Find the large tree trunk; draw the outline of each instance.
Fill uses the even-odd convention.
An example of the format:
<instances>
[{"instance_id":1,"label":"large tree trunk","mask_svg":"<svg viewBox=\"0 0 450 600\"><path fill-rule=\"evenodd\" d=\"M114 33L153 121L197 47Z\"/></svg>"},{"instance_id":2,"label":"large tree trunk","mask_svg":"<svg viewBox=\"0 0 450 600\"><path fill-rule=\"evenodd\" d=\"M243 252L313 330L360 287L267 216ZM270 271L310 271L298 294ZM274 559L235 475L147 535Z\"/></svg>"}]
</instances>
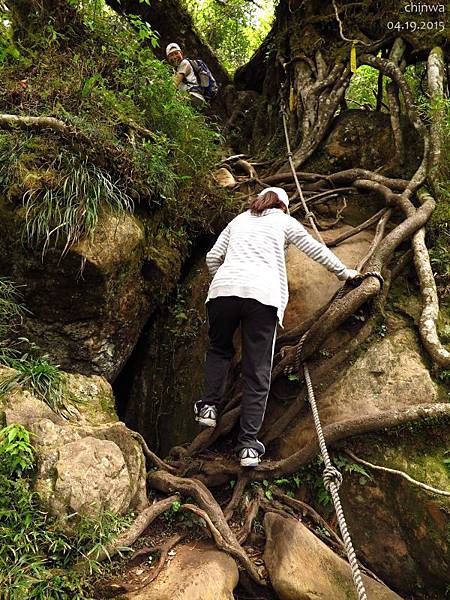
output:
<instances>
[{"instance_id":1,"label":"large tree trunk","mask_svg":"<svg viewBox=\"0 0 450 600\"><path fill-rule=\"evenodd\" d=\"M440 45L448 55L449 45L444 32L433 29L413 33L409 30L388 29L387 23L395 23L406 14L396 0L371 0L364 4L364 19L361 13L363 3L313 0L309 2L293 0L280 2L273 27L267 38L248 63L238 70L235 77L236 87L241 90L253 90L261 94L263 98L254 117L253 144L261 149L281 127L279 110L281 97L286 102L295 161L297 168L310 157L328 132L338 109L343 105L345 92L351 78L350 55L353 40L357 40L356 51L358 56L364 52L376 55L380 49L390 50L397 36L401 36L406 43L404 62L410 64L425 60L434 45ZM412 15L411 20L419 20L419 15Z\"/></svg>"}]
</instances>

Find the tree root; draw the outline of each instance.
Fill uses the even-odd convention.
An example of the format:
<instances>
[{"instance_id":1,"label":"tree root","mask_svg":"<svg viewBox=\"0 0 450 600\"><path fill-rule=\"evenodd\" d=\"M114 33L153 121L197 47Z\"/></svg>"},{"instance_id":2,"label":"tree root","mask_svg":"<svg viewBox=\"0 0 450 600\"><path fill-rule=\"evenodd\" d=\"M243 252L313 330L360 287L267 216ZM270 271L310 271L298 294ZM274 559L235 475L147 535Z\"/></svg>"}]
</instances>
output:
<instances>
[{"instance_id":1,"label":"tree root","mask_svg":"<svg viewBox=\"0 0 450 600\"><path fill-rule=\"evenodd\" d=\"M422 310L419 322L419 330L422 341L429 355L436 364L443 368L450 368L450 352L443 347L438 337L436 325L439 314L439 301L434 277L430 262L428 250L425 241L425 230L423 227L413 236L414 261L419 281L422 298ZM428 201L432 200L431 196L424 192L419 195L423 201Z\"/></svg>"},{"instance_id":2,"label":"tree root","mask_svg":"<svg viewBox=\"0 0 450 600\"><path fill-rule=\"evenodd\" d=\"M238 541L240 544L244 544L248 538L252 530L253 522L257 516L260 508L263 495L263 491L262 488L258 488L257 492L247 505L244 523L240 531L237 536Z\"/></svg>"},{"instance_id":3,"label":"tree root","mask_svg":"<svg viewBox=\"0 0 450 600\"><path fill-rule=\"evenodd\" d=\"M396 475L402 477L411 483L421 488L431 492L439 495L450 496L450 491L441 490L429 485L423 483L414 479L403 471L382 466L371 463L358 457L352 452L349 450L345 450L346 454L348 454L354 461L364 465L372 469Z\"/></svg>"},{"instance_id":4,"label":"tree root","mask_svg":"<svg viewBox=\"0 0 450 600\"><path fill-rule=\"evenodd\" d=\"M178 533L170 537L165 543L152 547L146 547L134 553L130 559L131 560L141 556L150 554L151 553L159 552L160 556L156 567L148 576L141 578L139 584L131 584L121 583L124 590L128 592L133 592L142 589L155 580L164 567L170 550L186 537L188 533Z\"/></svg>"},{"instance_id":5,"label":"tree root","mask_svg":"<svg viewBox=\"0 0 450 600\"><path fill-rule=\"evenodd\" d=\"M147 444L141 434L135 431L131 432L132 437L138 441L141 447L146 458L155 466L173 473L177 470L176 469L161 459L154 453L149 449Z\"/></svg>"},{"instance_id":6,"label":"tree root","mask_svg":"<svg viewBox=\"0 0 450 600\"><path fill-rule=\"evenodd\" d=\"M391 411L359 418L349 419L322 427L327 444L331 444L349 437L379 430L398 426L405 423L433 418L450 417L450 404L437 403L433 404L421 404L405 409ZM254 469L253 478L259 480L279 477L293 473L309 462L318 454L319 447L315 438L289 457L281 460L269 462L263 462Z\"/></svg>"},{"instance_id":7,"label":"tree root","mask_svg":"<svg viewBox=\"0 0 450 600\"><path fill-rule=\"evenodd\" d=\"M344 241L366 229L370 228L372 226L376 223L384 216L388 209L387 208L383 208L367 220L364 222L348 231L344 232L333 240L327 243L327 246L334 247L338 245Z\"/></svg>"},{"instance_id":8,"label":"tree root","mask_svg":"<svg viewBox=\"0 0 450 600\"><path fill-rule=\"evenodd\" d=\"M239 564L245 568L253 580L260 585L267 585L265 581L261 578L252 562L236 539L236 537L229 527L221 509L212 495L205 485L201 482L197 480L177 477L164 471L149 472L148 481L152 487L166 493L170 493L176 490L179 493L194 498L199 507L194 509L202 511L201 515L206 521L217 544L220 548L228 553L239 562ZM188 506L189 510L193 510L193 505L183 505Z\"/></svg>"},{"instance_id":9,"label":"tree root","mask_svg":"<svg viewBox=\"0 0 450 600\"><path fill-rule=\"evenodd\" d=\"M363 272L366 265L370 260L384 237L386 227L391 217L392 213L392 209L387 209L386 211L380 219L377 224L374 237L365 256L361 259L356 268L357 271Z\"/></svg>"},{"instance_id":10,"label":"tree root","mask_svg":"<svg viewBox=\"0 0 450 600\"><path fill-rule=\"evenodd\" d=\"M301 513L303 516L308 515L313 520L315 524L326 529L338 546L345 551L345 547L342 540L328 524L322 516L318 513L309 505L296 498L293 498L285 494L275 486L272 486L271 489L273 494L287 505L292 507Z\"/></svg>"},{"instance_id":11,"label":"tree root","mask_svg":"<svg viewBox=\"0 0 450 600\"><path fill-rule=\"evenodd\" d=\"M90 558L99 562L103 561L107 558L109 559L116 554L122 549L130 547L152 522L160 515L171 507L173 502L177 500L179 496L173 495L159 501L142 511L137 517L129 529L128 529L100 550L95 549L88 552L84 560L75 565L75 570L85 570L89 566L88 562Z\"/></svg>"},{"instance_id":12,"label":"tree root","mask_svg":"<svg viewBox=\"0 0 450 600\"><path fill-rule=\"evenodd\" d=\"M241 474L238 478L233 490L232 498L230 500L224 511L224 515L227 522L230 520L233 515L234 511L240 502L248 482L250 478L245 474Z\"/></svg>"},{"instance_id":13,"label":"tree root","mask_svg":"<svg viewBox=\"0 0 450 600\"><path fill-rule=\"evenodd\" d=\"M83 135L78 132L76 132L64 122L56 118L43 116L39 117L29 116L21 116L9 114L0 114L0 127L6 128L9 127L18 127L26 129L30 127L44 129L50 129L60 134L69 135L73 137Z\"/></svg>"},{"instance_id":14,"label":"tree root","mask_svg":"<svg viewBox=\"0 0 450 600\"><path fill-rule=\"evenodd\" d=\"M375 315L371 316L349 342L344 344L342 349L339 349L334 356L320 364L312 366L310 370L310 374L313 385L319 382L323 383L324 377L329 374L340 365L345 362L368 337L372 332L375 322ZM271 427L267 434L263 436L263 442L267 445L273 441L278 437L280 437L297 416L304 405L306 400L306 390L302 390L293 403L287 409L283 414Z\"/></svg>"}]
</instances>

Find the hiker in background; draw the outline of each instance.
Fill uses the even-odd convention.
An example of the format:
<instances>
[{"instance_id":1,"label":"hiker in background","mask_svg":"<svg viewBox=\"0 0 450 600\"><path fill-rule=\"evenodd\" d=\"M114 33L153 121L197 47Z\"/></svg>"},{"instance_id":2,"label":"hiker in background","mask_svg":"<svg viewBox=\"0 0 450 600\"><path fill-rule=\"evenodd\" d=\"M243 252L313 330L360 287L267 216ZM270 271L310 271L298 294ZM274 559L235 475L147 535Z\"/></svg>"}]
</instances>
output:
<instances>
[{"instance_id":1,"label":"hiker in background","mask_svg":"<svg viewBox=\"0 0 450 600\"><path fill-rule=\"evenodd\" d=\"M217 82L206 64L199 59L191 59L183 56L180 46L175 43L170 43L166 48L166 55L170 64L176 68L174 79L176 87L181 91L187 91L196 105L200 105L206 102L211 102L217 94L218 88Z\"/></svg>"},{"instance_id":2,"label":"hiker in background","mask_svg":"<svg viewBox=\"0 0 450 600\"><path fill-rule=\"evenodd\" d=\"M266 447L256 438L263 422L270 385L277 322L282 326L283 314L288 301L288 286L285 261L285 252L289 242L343 280L354 278L359 272L347 268L326 246L314 239L298 221L289 215L287 194L282 188L272 187L262 191L251 204L250 209L234 218L222 232L206 257L207 266L213 278L209 288L206 304L208 317L210 346L206 356L205 375L205 388L203 398L194 404L194 413L197 421L206 426L215 427L225 389L228 371L234 354L233 337L237 327L241 326L242 359L241 364L243 383L239 436L236 448L242 466L253 467L259 463Z\"/></svg>"}]
</instances>

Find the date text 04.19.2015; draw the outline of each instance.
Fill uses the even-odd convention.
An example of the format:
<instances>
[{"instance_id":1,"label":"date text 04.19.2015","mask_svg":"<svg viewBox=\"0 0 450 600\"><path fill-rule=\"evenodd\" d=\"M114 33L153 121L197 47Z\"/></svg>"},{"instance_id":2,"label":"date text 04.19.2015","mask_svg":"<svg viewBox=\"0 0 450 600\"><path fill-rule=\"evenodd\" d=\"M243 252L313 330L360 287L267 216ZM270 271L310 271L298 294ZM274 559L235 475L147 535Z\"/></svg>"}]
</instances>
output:
<instances>
[{"instance_id":1,"label":"date text 04.19.2015","mask_svg":"<svg viewBox=\"0 0 450 600\"><path fill-rule=\"evenodd\" d=\"M407 21L403 22L397 21L396 22L392 21L387 22L387 30L405 31L409 31L413 32L423 30L421 31L427 30L444 31L445 27L445 21L431 21Z\"/></svg>"}]
</instances>

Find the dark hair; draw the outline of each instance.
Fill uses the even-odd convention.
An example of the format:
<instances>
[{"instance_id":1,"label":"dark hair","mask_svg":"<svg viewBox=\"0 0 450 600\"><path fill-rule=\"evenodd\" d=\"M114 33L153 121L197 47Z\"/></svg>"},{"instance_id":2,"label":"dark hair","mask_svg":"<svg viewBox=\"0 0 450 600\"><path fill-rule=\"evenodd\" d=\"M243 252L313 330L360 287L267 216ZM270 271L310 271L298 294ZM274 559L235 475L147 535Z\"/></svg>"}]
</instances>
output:
<instances>
[{"instance_id":1,"label":"dark hair","mask_svg":"<svg viewBox=\"0 0 450 600\"><path fill-rule=\"evenodd\" d=\"M278 195L274 192L267 192L263 197L258 196L251 202L250 209L252 214L259 214L263 211L270 208L280 208L283 212L287 213L287 208L285 204L279 199Z\"/></svg>"}]
</instances>

